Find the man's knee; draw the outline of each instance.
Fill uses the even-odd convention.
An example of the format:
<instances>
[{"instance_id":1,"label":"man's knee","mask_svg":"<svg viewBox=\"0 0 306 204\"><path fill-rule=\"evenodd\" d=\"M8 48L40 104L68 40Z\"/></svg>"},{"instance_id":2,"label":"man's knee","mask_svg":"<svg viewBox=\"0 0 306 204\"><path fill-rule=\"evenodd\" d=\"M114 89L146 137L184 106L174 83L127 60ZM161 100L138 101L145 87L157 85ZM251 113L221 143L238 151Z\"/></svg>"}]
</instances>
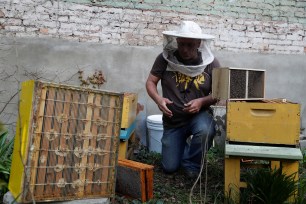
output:
<instances>
[{"instance_id":1,"label":"man's knee","mask_svg":"<svg viewBox=\"0 0 306 204\"><path fill-rule=\"evenodd\" d=\"M179 168L179 164L175 164L165 163L164 162L162 163L163 171L166 173L172 173L176 172Z\"/></svg>"}]
</instances>

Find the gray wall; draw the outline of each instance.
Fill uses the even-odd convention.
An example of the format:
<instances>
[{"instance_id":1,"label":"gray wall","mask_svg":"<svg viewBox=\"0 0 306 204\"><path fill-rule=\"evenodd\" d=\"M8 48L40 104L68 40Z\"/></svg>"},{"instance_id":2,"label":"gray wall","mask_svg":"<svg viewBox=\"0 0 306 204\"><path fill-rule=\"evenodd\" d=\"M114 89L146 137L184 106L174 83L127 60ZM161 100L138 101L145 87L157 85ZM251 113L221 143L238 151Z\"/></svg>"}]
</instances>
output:
<instances>
[{"instance_id":1,"label":"gray wall","mask_svg":"<svg viewBox=\"0 0 306 204\"><path fill-rule=\"evenodd\" d=\"M101 88L105 90L125 92L135 92L139 94L139 102L146 106L142 116L160 113L153 101L147 95L145 89L145 80L156 57L161 51L162 47L138 47L88 43L82 43L53 39L1 38L0 43L0 120L9 125L14 132L14 124L16 120L17 110L17 96L10 100L16 92L20 82L30 79L36 79L76 85L80 85L77 72L82 69L85 75L92 75L95 70L102 70L106 77L107 81ZM291 101L301 103L301 114L303 121L303 127L306 127L306 113L305 109L306 99L305 95L306 79L306 59L304 55L280 55L249 53L235 53L227 51L214 51L215 55L219 60L222 66L262 69L266 69L266 98L270 99L275 98L285 98Z\"/></svg>"}]
</instances>

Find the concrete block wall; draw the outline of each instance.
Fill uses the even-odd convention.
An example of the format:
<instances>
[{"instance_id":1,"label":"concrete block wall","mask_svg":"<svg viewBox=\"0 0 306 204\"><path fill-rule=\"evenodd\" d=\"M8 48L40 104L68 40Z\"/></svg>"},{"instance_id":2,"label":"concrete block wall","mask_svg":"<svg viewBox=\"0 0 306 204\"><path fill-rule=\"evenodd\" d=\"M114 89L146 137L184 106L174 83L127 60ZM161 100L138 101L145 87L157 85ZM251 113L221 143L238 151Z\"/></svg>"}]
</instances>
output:
<instances>
[{"instance_id":1,"label":"concrete block wall","mask_svg":"<svg viewBox=\"0 0 306 204\"><path fill-rule=\"evenodd\" d=\"M225 50L237 52L247 52L289 54L306 54L306 0L250 0L246 1L238 0L193 0L189 1L177 0L66 0L1 0L0 5L0 36L19 37L47 37L71 40L81 42L94 42L108 44L138 46L154 46L162 44L162 31L172 29L182 20L193 20L199 23L205 32L217 36L212 45L213 50Z\"/></svg>"}]
</instances>

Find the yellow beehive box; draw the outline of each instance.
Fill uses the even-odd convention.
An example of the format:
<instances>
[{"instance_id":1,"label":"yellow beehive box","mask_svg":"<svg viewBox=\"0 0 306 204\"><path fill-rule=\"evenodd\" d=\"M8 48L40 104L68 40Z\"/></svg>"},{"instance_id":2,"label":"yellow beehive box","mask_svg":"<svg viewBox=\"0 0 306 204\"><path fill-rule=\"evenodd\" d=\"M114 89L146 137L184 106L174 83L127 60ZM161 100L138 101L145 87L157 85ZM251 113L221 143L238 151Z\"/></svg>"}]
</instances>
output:
<instances>
[{"instance_id":1,"label":"yellow beehive box","mask_svg":"<svg viewBox=\"0 0 306 204\"><path fill-rule=\"evenodd\" d=\"M212 83L212 97L222 100L256 100L264 98L265 86L265 70L245 68L221 67L223 68L217 68L213 69L212 78L213 78Z\"/></svg>"},{"instance_id":2,"label":"yellow beehive box","mask_svg":"<svg viewBox=\"0 0 306 204\"><path fill-rule=\"evenodd\" d=\"M116 93L79 87L35 81L31 80L22 83L20 98L19 115L15 138L9 185L9 189L18 202L25 203L33 202L71 200L89 198L109 198L115 196L115 169L117 162L121 120L123 103L123 93Z\"/></svg>"},{"instance_id":3,"label":"yellow beehive box","mask_svg":"<svg viewBox=\"0 0 306 204\"><path fill-rule=\"evenodd\" d=\"M137 111L137 107L138 95L135 93L124 93L123 106L122 115L122 119L121 128L126 129L130 127L135 120L136 119Z\"/></svg>"},{"instance_id":4,"label":"yellow beehive box","mask_svg":"<svg viewBox=\"0 0 306 204\"><path fill-rule=\"evenodd\" d=\"M261 143L264 144L291 145L298 146L300 131L300 104L276 100L262 100L260 101L228 101L227 106L227 125L226 129L227 135L227 140L233 142Z\"/></svg>"}]
</instances>

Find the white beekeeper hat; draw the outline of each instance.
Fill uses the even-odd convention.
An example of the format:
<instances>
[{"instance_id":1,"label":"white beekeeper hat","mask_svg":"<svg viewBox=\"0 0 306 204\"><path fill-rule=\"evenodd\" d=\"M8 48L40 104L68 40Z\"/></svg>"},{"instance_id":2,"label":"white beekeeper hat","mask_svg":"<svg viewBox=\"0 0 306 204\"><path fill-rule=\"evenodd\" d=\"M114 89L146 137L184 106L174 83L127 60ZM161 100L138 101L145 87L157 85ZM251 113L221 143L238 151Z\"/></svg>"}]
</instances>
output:
<instances>
[{"instance_id":1,"label":"white beekeeper hat","mask_svg":"<svg viewBox=\"0 0 306 204\"><path fill-rule=\"evenodd\" d=\"M202 33L201 27L196 23L192 21L182 21L181 25L177 30L171 31L164 31L163 34L164 41L163 44L163 55L164 59L168 62L168 66L167 71L178 71L184 74L189 76L194 77L202 73L208 64L209 64L215 59L209 47L209 42L215 38L214 36ZM200 39L201 41L200 48L199 46L198 50L201 54L202 59L202 63L199 65L185 65L179 62L173 54L178 48L176 38L185 38Z\"/></svg>"},{"instance_id":2,"label":"white beekeeper hat","mask_svg":"<svg viewBox=\"0 0 306 204\"><path fill-rule=\"evenodd\" d=\"M215 38L214 36L206 34L203 34L201 29L199 25L196 23L192 21L182 21L182 22L178 30L171 31L167 31L161 32L165 35L177 37L187 38L200 39L211 40Z\"/></svg>"}]
</instances>

